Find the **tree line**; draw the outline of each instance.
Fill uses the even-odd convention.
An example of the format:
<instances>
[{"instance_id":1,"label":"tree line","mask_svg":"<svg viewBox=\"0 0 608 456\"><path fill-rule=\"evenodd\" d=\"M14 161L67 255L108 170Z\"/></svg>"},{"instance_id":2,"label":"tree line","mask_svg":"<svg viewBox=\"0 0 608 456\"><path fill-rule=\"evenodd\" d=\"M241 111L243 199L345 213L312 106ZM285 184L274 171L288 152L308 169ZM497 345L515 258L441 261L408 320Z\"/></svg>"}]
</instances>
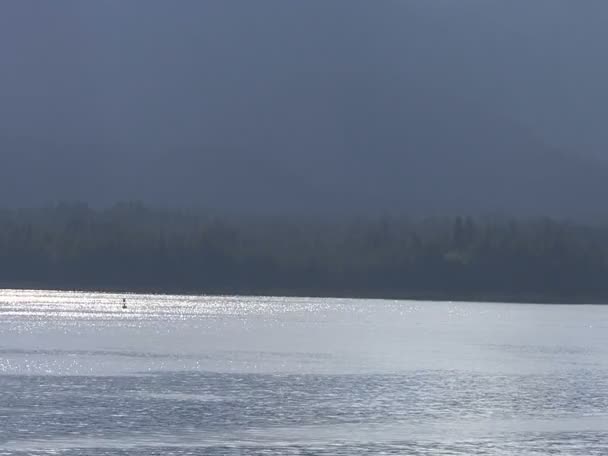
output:
<instances>
[{"instance_id":1,"label":"tree line","mask_svg":"<svg viewBox=\"0 0 608 456\"><path fill-rule=\"evenodd\" d=\"M161 292L351 296L456 299L490 299L579 302L608 300L608 226L579 224L545 218L529 219L500 219L461 217L440 217L420 219L393 216L340 219L268 216L253 217L215 216L196 211L151 209L139 203L121 203L109 209L93 209L84 204L63 204L47 208L0 211L0 287L40 287L78 289L108 289Z\"/></svg>"}]
</instances>

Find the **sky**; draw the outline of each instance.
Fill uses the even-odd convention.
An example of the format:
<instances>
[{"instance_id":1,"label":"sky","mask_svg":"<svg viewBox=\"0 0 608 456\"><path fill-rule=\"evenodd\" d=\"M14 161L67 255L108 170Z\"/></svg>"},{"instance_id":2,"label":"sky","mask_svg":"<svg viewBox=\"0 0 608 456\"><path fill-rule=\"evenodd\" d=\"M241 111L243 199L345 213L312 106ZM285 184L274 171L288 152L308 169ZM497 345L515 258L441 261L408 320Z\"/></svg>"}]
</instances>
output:
<instances>
[{"instance_id":1,"label":"sky","mask_svg":"<svg viewBox=\"0 0 608 456\"><path fill-rule=\"evenodd\" d=\"M357 91L400 90L403 84L423 84L430 88L454 92L531 128L541 139L557 146L588 152L602 152L608 141L602 120L608 114L607 91L608 62L602 56L608 32L604 22L608 5L601 1L576 2L556 0L522 1L452 0L363 2L338 0L331 2L238 1L182 1L35 2L26 0L2 2L0 20L0 74L1 118L4 129L28 135L74 138L74 128L85 138L112 142L201 141L201 123L219 135L243 129L241 116L263 114L258 122L272 122L279 113L305 98L311 103L340 88L346 98ZM348 110L348 100L331 100ZM315 106L310 106L307 115L314 115ZM260 131L255 122L251 130Z\"/></svg>"},{"instance_id":2,"label":"sky","mask_svg":"<svg viewBox=\"0 0 608 456\"><path fill-rule=\"evenodd\" d=\"M6 0L0 4L0 153L11 163L10 151L41 149L51 163L59 163L62 152L73 165L85 167L90 160L105 169L127 168L123 177L133 179L138 174L127 170L168 160L177 167L171 177L175 180L190 167L194 155L238 157L236 171L248 169L243 157L291 166L311 173L325 166L340 168L348 154L369 158L358 162L365 169L379 153L381 162L411 144L412 150L430 137L445 135L459 152L469 144L476 129L490 132L484 147L500 148L517 136L519 148L549 149L564 155L606 157L608 132L603 123L608 116L608 62L603 56L608 30L605 26L608 4L603 0L570 1L556 0L518 1L467 0L397 1L370 2L357 0L309 1L257 0L106 1L102 2ZM57 192L58 197L79 196L79 186ZM324 179L349 179L345 175L329 173ZM124 187L124 197L137 196L137 191ZM431 147L439 150L448 140ZM93 174L106 182L106 174ZM32 202L41 198L32 193Z\"/></svg>"}]
</instances>

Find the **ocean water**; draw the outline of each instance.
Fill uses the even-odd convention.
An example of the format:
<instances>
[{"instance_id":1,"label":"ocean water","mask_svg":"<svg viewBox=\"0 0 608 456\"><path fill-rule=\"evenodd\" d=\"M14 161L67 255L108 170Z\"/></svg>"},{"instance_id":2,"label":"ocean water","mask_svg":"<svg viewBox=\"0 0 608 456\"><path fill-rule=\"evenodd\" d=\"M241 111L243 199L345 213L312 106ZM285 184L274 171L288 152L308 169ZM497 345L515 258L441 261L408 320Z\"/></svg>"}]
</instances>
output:
<instances>
[{"instance_id":1,"label":"ocean water","mask_svg":"<svg viewBox=\"0 0 608 456\"><path fill-rule=\"evenodd\" d=\"M585 306L328 299L127 295L127 310L120 309L123 295L92 293L0 290L0 455L368 455L391 454L440 455L608 455L608 306Z\"/></svg>"}]
</instances>

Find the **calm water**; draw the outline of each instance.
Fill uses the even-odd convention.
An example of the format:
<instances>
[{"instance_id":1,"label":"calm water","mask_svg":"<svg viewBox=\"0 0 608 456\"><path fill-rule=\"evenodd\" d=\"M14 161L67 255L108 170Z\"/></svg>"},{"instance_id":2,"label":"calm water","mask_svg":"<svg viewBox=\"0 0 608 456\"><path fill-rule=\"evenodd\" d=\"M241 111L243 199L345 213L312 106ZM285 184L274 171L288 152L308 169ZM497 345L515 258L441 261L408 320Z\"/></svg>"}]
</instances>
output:
<instances>
[{"instance_id":1,"label":"calm water","mask_svg":"<svg viewBox=\"0 0 608 456\"><path fill-rule=\"evenodd\" d=\"M0 291L0 455L187 455L198 454L221 455L367 455L390 454L437 455L608 455L608 306L566 306L315 299L200 297L130 295L126 312L119 307L122 296L107 294L12 291Z\"/></svg>"}]
</instances>

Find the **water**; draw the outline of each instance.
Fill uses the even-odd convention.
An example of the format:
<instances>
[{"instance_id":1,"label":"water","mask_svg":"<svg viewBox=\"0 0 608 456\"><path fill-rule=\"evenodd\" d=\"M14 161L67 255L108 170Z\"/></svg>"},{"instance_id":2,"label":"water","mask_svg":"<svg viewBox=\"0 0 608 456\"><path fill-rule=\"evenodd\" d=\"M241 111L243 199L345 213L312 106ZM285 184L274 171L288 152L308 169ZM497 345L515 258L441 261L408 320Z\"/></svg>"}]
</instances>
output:
<instances>
[{"instance_id":1,"label":"water","mask_svg":"<svg viewBox=\"0 0 608 456\"><path fill-rule=\"evenodd\" d=\"M0 455L336 455L412 454L417 455L608 455L608 307L315 299L161 296L129 295L127 311L121 309L122 296L109 294L0 290Z\"/></svg>"}]
</instances>

